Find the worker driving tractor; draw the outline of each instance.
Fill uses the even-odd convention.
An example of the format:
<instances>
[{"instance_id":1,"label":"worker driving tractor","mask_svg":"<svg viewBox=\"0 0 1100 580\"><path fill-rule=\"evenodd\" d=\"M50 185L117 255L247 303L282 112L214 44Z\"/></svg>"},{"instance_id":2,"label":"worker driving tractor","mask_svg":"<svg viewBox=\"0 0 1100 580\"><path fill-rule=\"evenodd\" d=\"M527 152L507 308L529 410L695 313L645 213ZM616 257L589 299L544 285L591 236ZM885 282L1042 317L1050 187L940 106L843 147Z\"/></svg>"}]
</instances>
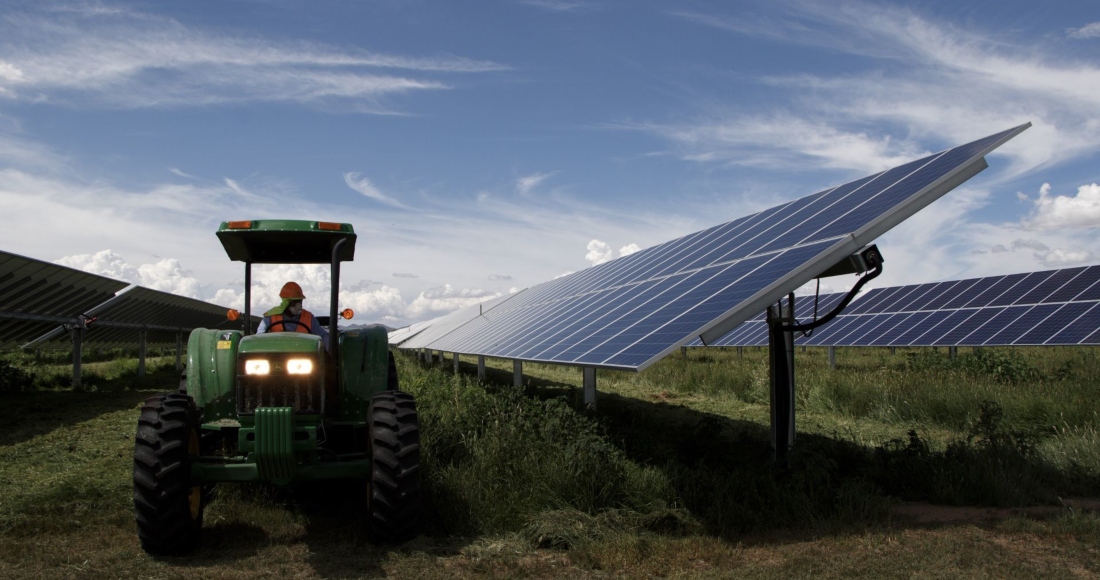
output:
<instances>
[{"instance_id":1,"label":"worker driving tractor","mask_svg":"<svg viewBox=\"0 0 1100 580\"><path fill-rule=\"evenodd\" d=\"M329 337L327 331L308 310L304 310L302 303L305 297L300 285L290 280L280 289L281 304L265 312L264 316L257 329L257 334L268 332L295 332L310 333L321 337L327 352Z\"/></svg>"}]
</instances>

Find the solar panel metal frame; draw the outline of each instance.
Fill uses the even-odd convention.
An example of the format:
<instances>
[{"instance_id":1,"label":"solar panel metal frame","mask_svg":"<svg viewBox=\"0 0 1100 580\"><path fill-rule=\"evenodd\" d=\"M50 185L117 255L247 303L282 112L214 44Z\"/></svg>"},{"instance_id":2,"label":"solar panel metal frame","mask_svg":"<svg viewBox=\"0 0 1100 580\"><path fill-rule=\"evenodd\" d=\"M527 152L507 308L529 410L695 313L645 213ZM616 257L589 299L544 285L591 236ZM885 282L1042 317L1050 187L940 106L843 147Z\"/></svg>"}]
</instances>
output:
<instances>
[{"instance_id":1,"label":"solar panel metal frame","mask_svg":"<svg viewBox=\"0 0 1100 580\"><path fill-rule=\"evenodd\" d=\"M821 329L821 334L803 344L826 346L1042 346L1100 344L1100 292L1089 292L1094 288L1100 288L1100 265L940 282L929 293L939 297L953 293L952 299L942 304L937 300L903 304L898 311L885 312L879 307L885 300L880 296L889 296L920 285L874 289L837 320ZM878 326L868 326L868 322L881 315L893 325L884 331ZM1067 340L1080 335L1078 340ZM897 327L900 333L891 333Z\"/></svg>"},{"instance_id":2,"label":"solar panel metal frame","mask_svg":"<svg viewBox=\"0 0 1100 580\"><path fill-rule=\"evenodd\" d=\"M436 350L602 368L641 370L698 336L707 344L715 341L748 318L857 251L922 208L987 167L984 156L1031 125L1028 123L789 203L706 230L529 289L518 298L511 298L494 309L493 316L477 317L447 333L445 337L424 346ZM693 274L714 268L715 273L651 311L656 312L694 293L724 271L760 263L745 276L780 258L808 249L813 252L768 284L702 323L685 332L669 326L699 305L687 307L618 351L595 361L589 356L612 339L626 335L640 323L635 322L584 351L567 346L570 337L593 325L592 321L562 339L546 321L574 320L628 295L622 288L638 289L625 304L646 300L584 337L590 342L601 340L603 332L647 304L646 292L664 293L660 286L677 275L688 281ZM798 210L763 229L764 233L839 189L848 193L813 211L815 216L838 205L843 213L822 223L814 223L801 229L807 219L769 239L750 253L726 262L720 261L739 247L707 246L702 256L686 256L682 249L703 238L734 232L733 241L789 208ZM893 205L867 219L854 231L833 231L841 218L859 210L859 220L880 196ZM839 201L886 174L893 176L857 206L847 207ZM906 180L942 160L930 182L923 176L910 185ZM539 346L558 340L542 351L522 346L540 339ZM745 277L741 277L714 292L731 292ZM881 195L896 187L905 198L894 204L894 196ZM527 320L520 311L528 307L539 309L526 314L542 318ZM547 332L539 335L525 329L530 323ZM661 337L642 349L642 340L655 335ZM774 247L786 238L796 239L795 245ZM651 263L643 261L654 252L661 260ZM705 262L714 252L720 252L719 261ZM967 156L952 164L953 155ZM523 331L513 330L519 324L525 325ZM612 362L617 358L638 362ZM622 304L610 309L617 314ZM677 269L685 259L692 262Z\"/></svg>"},{"instance_id":3,"label":"solar panel metal frame","mask_svg":"<svg viewBox=\"0 0 1100 580\"><path fill-rule=\"evenodd\" d=\"M0 331L0 349L17 347L108 299L129 285L129 283L63 266L7 252L0 251L0 304L4 305L0 317L6 321Z\"/></svg>"}]
</instances>

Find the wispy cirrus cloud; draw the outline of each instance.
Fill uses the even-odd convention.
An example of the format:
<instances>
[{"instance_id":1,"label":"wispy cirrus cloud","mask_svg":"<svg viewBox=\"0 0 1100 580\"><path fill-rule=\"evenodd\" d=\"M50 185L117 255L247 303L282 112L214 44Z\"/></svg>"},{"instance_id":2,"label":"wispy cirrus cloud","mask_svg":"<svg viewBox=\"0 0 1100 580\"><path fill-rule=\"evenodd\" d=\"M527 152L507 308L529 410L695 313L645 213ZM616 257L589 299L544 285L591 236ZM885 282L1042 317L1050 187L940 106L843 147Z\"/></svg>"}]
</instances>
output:
<instances>
[{"instance_id":1,"label":"wispy cirrus cloud","mask_svg":"<svg viewBox=\"0 0 1100 580\"><path fill-rule=\"evenodd\" d=\"M356 172L349 172L343 174L344 181L348 187L366 197L397 208L407 208L399 200L387 195L380 190L367 178L362 176Z\"/></svg>"},{"instance_id":2,"label":"wispy cirrus cloud","mask_svg":"<svg viewBox=\"0 0 1100 580\"><path fill-rule=\"evenodd\" d=\"M864 68L826 77L817 73L791 73L757 77L756 83L790 95L768 113L734 108L713 109L685 122L637 125L667 138L681 157L698 161L746 164L766 167L843 168L865 171L1030 121L1035 125L1025 140L1013 141L997 153L1013 158L1010 176L1100 150L1100 121L1094 113L1100 106L1100 61L1068 58L1038 38L1008 42L973 28L963 29L900 7L851 1L824 5L796 0L785 4L779 15L674 13L675 17L735 34L819 47L866 58Z\"/></svg>"},{"instance_id":3,"label":"wispy cirrus cloud","mask_svg":"<svg viewBox=\"0 0 1100 580\"><path fill-rule=\"evenodd\" d=\"M439 75L482 73L508 69L505 65L455 56L421 57L386 54L300 41L280 42L248 34L213 33L193 30L171 19L124 10L59 12L48 10L16 13L0 20L0 97L41 102L78 103L121 108L174 107L264 101L292 102L315 105L332 104L362 112L394 113L385 97L416 91L448 89L450 84Z\"/></svg>"},{"instance_id":4,"label":"wispy cirrus cloud","mask_svg":"<svg viewBox=\"0 0 1100 580\"><path fill-rule=\"evenodd\" d=\"M520 177L516 179L515 186L516 192L524 196L528 195L541 184L554 175L554 173L543 173L539 172L529 175Z\"/></svg>"},{"instance_id":5,"label":"wispy cirrus cloud","mask_svg":"<svg viewBox=\"0 0 1100 580\"><path fill-rule=\"evenodd\" d=\"M1067 29L1066 33L1068 37L1076 39L1083 39L1100 38L1100 22L1093 22L1079 28L1073 28Z\"/></svg>"}]
</instances>

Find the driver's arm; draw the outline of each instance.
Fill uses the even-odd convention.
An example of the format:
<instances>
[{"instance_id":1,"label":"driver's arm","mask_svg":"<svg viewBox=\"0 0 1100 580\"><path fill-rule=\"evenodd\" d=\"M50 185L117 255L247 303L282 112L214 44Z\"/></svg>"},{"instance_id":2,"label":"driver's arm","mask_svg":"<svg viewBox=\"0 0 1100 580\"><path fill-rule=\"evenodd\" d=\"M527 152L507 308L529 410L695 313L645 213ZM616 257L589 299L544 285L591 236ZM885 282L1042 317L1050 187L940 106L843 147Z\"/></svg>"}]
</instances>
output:
<instances>
[{"instance_id":1,"label":"driver's arm","mask_svg":"<svg viewBox=\"0 0 1100 580\"><path fill-rule=\"evenodd\" d=\"M264 316L258 326L256 333L259 334L266 332L270 322L270 317Z\"/></svg>"}]
</instances>

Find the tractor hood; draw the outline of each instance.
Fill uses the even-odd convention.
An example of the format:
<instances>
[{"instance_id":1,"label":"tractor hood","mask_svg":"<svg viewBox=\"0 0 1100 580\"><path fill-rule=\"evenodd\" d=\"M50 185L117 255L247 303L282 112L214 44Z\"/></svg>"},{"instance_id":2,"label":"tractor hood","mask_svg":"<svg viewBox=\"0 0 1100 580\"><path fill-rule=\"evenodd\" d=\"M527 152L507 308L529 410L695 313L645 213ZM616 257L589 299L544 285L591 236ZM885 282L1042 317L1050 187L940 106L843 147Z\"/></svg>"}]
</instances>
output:
<instances>
[{"instance_id":1,"label":"tractor hood","mask_svg":"<svg viewBox=\"0 0 1100 580\"><path fill-rule=\"evenodd\" d=\"M295 332L274 332L242 337L238 349L239 356L254 353L307 353L320 356L323 346L321 337L311 334Z\"/></svg>"}]
</instances>

